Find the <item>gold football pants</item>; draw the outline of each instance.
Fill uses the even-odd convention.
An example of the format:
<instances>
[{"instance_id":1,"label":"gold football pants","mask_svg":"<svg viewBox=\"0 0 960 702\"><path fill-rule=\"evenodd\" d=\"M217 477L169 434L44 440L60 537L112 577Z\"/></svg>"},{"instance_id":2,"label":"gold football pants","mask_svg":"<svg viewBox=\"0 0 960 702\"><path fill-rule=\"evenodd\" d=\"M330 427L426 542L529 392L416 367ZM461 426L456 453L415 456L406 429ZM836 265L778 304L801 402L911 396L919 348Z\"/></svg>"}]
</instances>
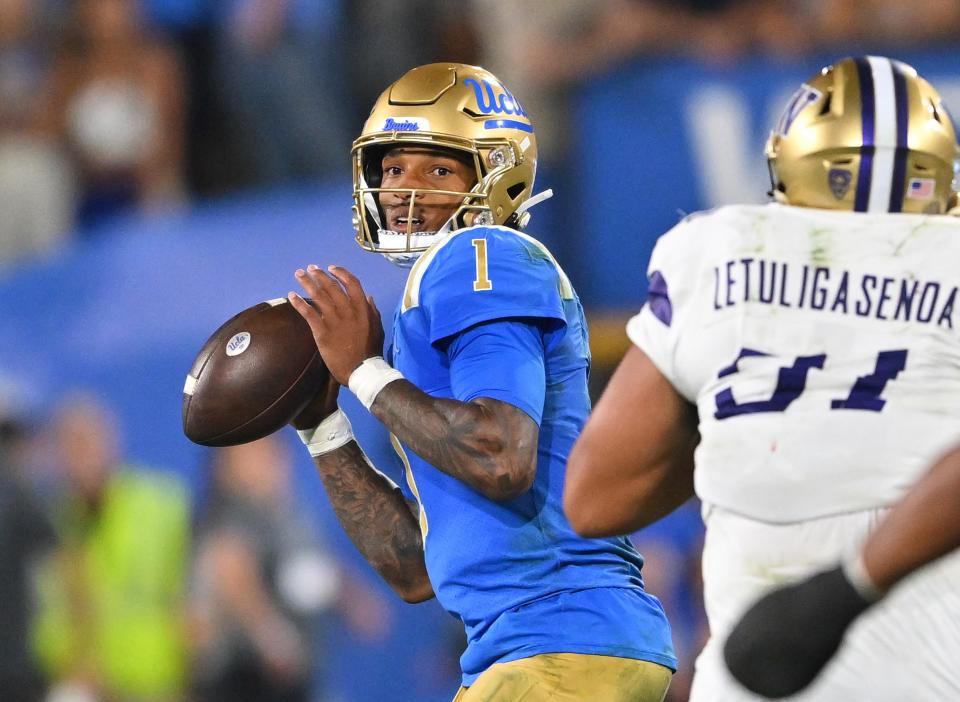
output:
<instances>
[{"instance_id":1,"label":"gold football pants","mask_svg":"<svg viewBox=\"0 0 960 702\"><path fill-rule=\"evenodd\" d=\"M610 656L564 653L538 655L510 662L495 664L481 674L469 688L461 687L452 702L663 702L673 674L668 668L651 662Z\"/></svg>"}]
</instances>

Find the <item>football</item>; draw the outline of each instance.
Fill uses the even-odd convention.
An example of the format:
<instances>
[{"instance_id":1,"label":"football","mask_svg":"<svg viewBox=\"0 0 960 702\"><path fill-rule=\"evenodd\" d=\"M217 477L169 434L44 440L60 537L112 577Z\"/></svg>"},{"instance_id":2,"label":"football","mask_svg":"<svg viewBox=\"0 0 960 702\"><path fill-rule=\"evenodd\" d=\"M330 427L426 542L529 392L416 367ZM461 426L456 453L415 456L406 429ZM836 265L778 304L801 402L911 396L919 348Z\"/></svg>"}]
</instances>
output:
<instances>
[{"instance_id":1,"label":"football","mask_svg":"<svg viewBox=\"0 0 960 702\"><path fill-rule=\"evenodd\" d=\"M216 330L202 347L187 377L183 391L182 416L184 433L193 442L208 446L227 446L254 441L280 429L300 412L328 378L328 373L316 347L308 324L284 297L254 305L233 317Z\"/></svg>"}]
</instances>

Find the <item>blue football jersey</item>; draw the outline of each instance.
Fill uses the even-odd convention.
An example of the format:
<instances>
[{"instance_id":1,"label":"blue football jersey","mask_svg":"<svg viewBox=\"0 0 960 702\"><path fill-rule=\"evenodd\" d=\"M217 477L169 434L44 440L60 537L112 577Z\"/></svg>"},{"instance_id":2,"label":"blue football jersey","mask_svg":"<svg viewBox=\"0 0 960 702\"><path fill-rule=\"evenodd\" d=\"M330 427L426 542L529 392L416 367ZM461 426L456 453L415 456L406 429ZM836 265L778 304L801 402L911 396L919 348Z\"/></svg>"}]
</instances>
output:
<instances>
[{"instance_id":1,"label":"blue football jersey","mask_svg":"<svg viewBox=\"0 0 960 702\"><path fill-rule=\"evenodd\" d=\"M411 270L395 319L390 361L415 385L431 395L465 401L484 396L511 403L531 416L539 425L538 467L532 488L516 499L497 503L437 469L395 441L405 467L408 494L419 502L427 568L439 602L465 624L469 644L460 662L467 686L490 665L544 653L590 653L648 660L676 669L670 629L658 600L643 590L641 556L626 538L584 539L575 534L561 511L566 458L590 411L587 381L590 360L584 312L569 281L545 246L527 235L504 227L473 227L457 231L423 254ZM487 353L476 353L478 347L490 346Z\"/></svg>"}]
</instances>

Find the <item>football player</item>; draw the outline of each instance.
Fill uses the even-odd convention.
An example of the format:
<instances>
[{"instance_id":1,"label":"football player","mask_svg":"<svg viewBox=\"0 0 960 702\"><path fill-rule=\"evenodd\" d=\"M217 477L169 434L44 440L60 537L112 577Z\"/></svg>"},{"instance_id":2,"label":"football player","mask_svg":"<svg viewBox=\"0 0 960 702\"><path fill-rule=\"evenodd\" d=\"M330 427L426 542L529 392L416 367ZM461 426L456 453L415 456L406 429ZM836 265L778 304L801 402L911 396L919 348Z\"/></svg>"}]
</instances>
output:
<instances>
[{"instance_id":1,"label":"football player","mask_svg":"<svg viewBox=\"0 0 960 702\"><path fill-rule=\"evenodd\" d=\"M313 306L292 292L288 298L311 326L320 353L335 380L294 423L309 449L340 522L364 556L407 602L417 602L433 596L465 625L468 643L461 660L463 676L458 702L565 700L604 702L663 700L676 664L669 627L659 601L643 589L642 559L625 537L583 538L573 532L561 509L566 457L588 413L588 336L582 310L571 283L545 246L522 231L530 216L537 155L535 132L519 102L493 75L477 67L446 63L414 68L382 93L353 148L354 220L360 246L411 267L394 319L393 341L384 358L380 315L355 276L340 266L303 268L295 275ZM346 386L390 431L406 470L404 493L366 460L336 402L338 384Z\"/></svg>"},{"instance_id":2,"label":"football player","mask_svg":"<svg viewBox=\"0 0 960 702\"><path fill-rule=\"evenodd\" d=\"M658 240L650 261L648 302L626 327L632 343L571 454L564 499L566 512L577 532L592 536L633 531L669 512L696 492L702 502L706 533L703 560L704 594L711 635L696 663L692 701L755 699L733 681L720 656L724 639L745 609L772 587L798 580L858 551L870 530L943 451L960 442L960 219L947 215L958 149L954 128L937 92L908 65L872 56L845 59L821 71L796 91L766 144L775 203L728 207L690 216ZM799 700L960 700L960 558L948 556L858 620L835 662ZM812 627L830 614L811 612Z\"/></svg>"},{"instance_id":3,"label":"football player","mask_svg":"<svg viewBox=\"0 0 960 702\"><path fill-rule=\"evenodd\" d=\"M724 646L724 657L733 675L749 689L769 698L783 697L803 689L817 676L839 647L846 631L853 621L887 594L893 586L921 567L960 547L960 448L956 448L939 460L870 535L860 554L840 565L770 592L750 607L734 628Z\"/></svg>"}]
</instances>

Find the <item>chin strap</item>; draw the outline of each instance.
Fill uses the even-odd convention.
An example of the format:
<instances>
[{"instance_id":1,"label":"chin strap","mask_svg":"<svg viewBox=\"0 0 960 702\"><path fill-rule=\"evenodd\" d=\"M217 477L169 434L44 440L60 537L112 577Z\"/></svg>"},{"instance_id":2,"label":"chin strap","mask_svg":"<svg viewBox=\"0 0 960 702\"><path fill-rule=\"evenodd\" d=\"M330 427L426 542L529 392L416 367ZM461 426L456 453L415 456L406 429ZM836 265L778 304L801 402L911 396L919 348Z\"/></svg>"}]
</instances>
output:
<instances>
[{"instance_id":1,"label":"chin strap","mask_svg":"<svg viewBox=\"0 0 960 702\"><path fill-rule=\"evenodd\" d=\"M791 204L787 199L786 194L782 191L776 188L768 191L767 195L775 202L779 204L787 205Z\"/></svg>"},{"instance_id":2,"label":"chin strap","mask_svg":"<svg viewBox=\"0 0 960 702\"><path fill-rule=\"evenodd\" d=\"M510 217L506 223L506 226L514 226L517 230L524 230L530 221L531 215L528 211L534 206L548 199L554 195L552 189L547 189L523 202Z\"/></svg>"},{"instance_id":3,"label":"chin strap","mask_svg":"<svg viewBox=\"0 0 960 702\"><path fill-rule=\"evenodd\" d=\"M523 214L536 205L551 198L554 194L552 189L547 189L534 196L531 197L519 205L515 212L519 216Z\"/></svg>"},{"instance_id":4,"label":"chin strap","mask_svg":"<svg viewBox=\"0 0 960 702\"><path fill-rule=\"evenodd\" d=\"M955 216L960 216L960 193L952 192L947 202L945 214Z\"/></svg>"},{"instance_id":5,"label":"chin strap","mask_svg":"<svg viewBox=\"0 0 960 702\"><path fill-rule=\"evenodd\" d=\"M382 256L392 264L405 269L411 268L421 255L421 252L411 253L398 253L380 252Z\"/></svg>"}]
</instances>

